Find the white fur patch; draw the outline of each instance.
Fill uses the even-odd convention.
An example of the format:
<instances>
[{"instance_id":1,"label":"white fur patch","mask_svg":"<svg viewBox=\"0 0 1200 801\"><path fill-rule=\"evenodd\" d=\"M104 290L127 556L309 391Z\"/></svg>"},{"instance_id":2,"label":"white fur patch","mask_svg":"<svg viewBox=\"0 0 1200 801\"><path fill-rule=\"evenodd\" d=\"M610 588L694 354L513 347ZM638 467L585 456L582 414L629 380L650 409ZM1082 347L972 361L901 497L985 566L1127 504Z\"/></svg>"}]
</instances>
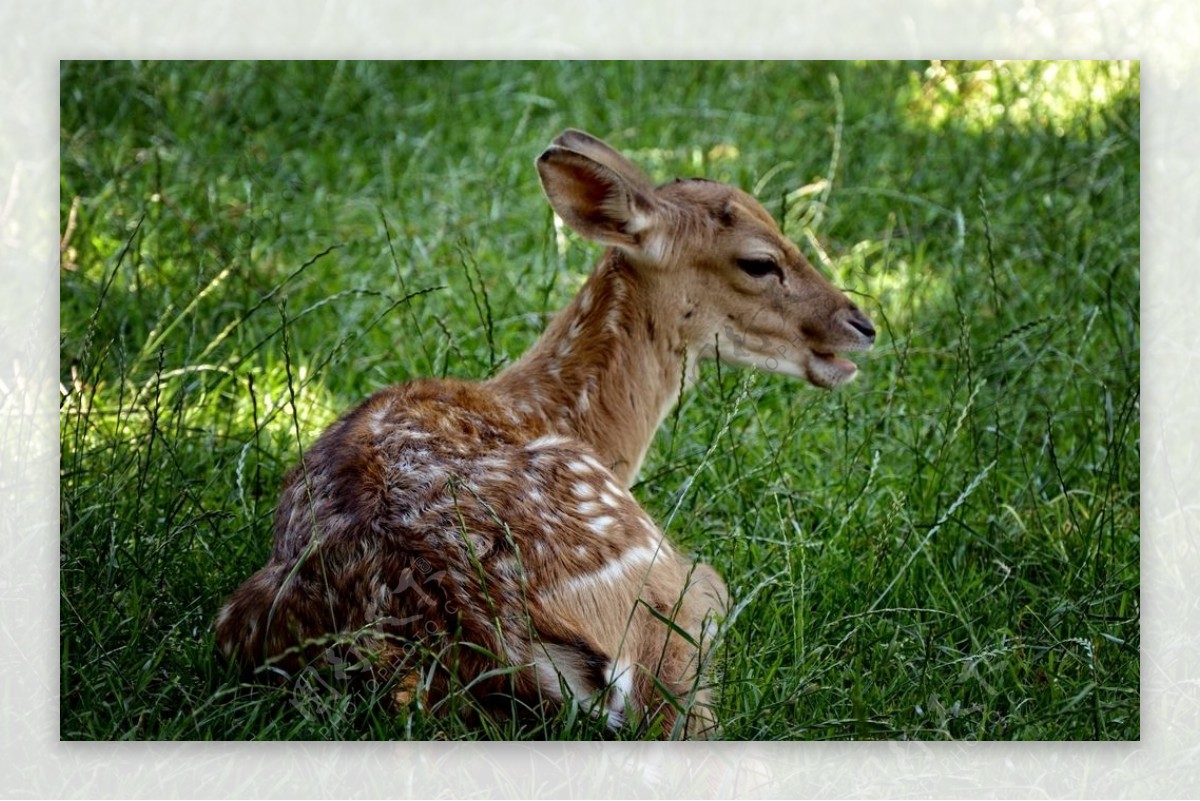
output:
<instances>
[{"instance_id":1,"label":"white fur patch","mask_svg":"<svg viewBox=\"0 0 1200 801\"><path fill-rule=\"evenodd\" d=\"M655 232L649 236L644 238L642 246L643 252L647 259L657 264L661 264L665 262L669 253L669 240L659 232Z\"/></svg>"},{"instance_id":2,"label":"white fur patch","mask_svg":"<svg viewBox=\"0 0 1200 801\"><path fill-rule=\"evenodd\" d=\"M390 403L382 406L373 412L370 416L370 430L374 436L379 437L383 435L389 427L385 423L387 419L392 412L392 406Z\"/></svg>"},{"instance_id":3,"label":"white fur patch","mask_svg":"<svg viewBox=\"0 0 1200 801\"><path fill-rule=\"evenodd\" d=\"M611 334L620 334L621 313L619 308L614 306L608 312L605 319L604 328Z\"/></svg>"},{"instance_id":4,"label":"white fur patch","mask_svg":"<svg viewBox=\"0 0 1200 801\"><path fill-rule=\"evenodd\" d=\"M610 666L607 677L610 686L607 704L609 728L615 730L624 723L627 706L633 701L633 688L634 672L633 667L626 659L613 660Z\"/></svg>"},{"instance_id":5,"label":"white fur patch","mask_svg":"<svg viewBox=\"0 0 1200 801\"><path fill-rule=\"evenodd\" d=\"M603 465L595 458L588 454L582 454L582 461L596 471L605 471Z\"/></svg>"},{"instance_id":6,"label":"white fur patch","mask_svg":"<svg viewBox=\"0 0 1200 801\"><path fill-rule=\"evenodd\" d=\"M564 583L563 588L568 591L577 592L592 586L611 584L624 577L627 571L651 563L658 553L657 547L642 546L625 551L618 559L609 562L605 566L594 571L577 576Z\"/></svg>"},{"instance_id":7,"label":"white fur patch","mask_svg":"<svg viewBox=\"0 0 1200 801\"><path fill-rule=\"evenodd\" d=\"M645 230L651 226L654 220L653 215L638 211L634 211L629 217L624 227L626 232L630 234L635 234Z\"/></svg>"},{"instance_id":8,"label":"white fur patch","mask_svg":"<svg viewBox=\"0 0 1200 801\"><path fill-rule=\"evenodd\" d=\"M597 534L603 536L608 534L609 530L616 521L614 517L606 515L602 515L591 520L586 524L588 528Z\"/></svg>"},{"instance_id":9,"label":"white fur patch","mask_svg":"<svg viewBox=\"0 0 1200 801\"><path fill-rule=\"evenodd\" d=\"M533 440L525 445L525 450L538 450L564 446L570 444L570 440L560 435L554 434L548 434Z\"/></svg>"}]
</instances>

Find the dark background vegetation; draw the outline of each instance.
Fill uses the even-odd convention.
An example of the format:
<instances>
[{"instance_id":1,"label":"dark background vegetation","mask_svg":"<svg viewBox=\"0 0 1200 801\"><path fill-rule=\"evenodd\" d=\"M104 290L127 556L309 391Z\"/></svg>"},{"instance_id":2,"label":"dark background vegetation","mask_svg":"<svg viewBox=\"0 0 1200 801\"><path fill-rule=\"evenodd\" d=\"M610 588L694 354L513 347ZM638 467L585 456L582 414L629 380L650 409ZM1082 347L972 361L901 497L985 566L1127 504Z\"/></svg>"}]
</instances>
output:
<instances>
[{"instance_id":1,"label":"dark background vegetation","mask_svg":"<svg viewBox=\"0 0 1200 801\"><path fill-rule=\"evenodd\" d=\"M1139 65L1124 63L752 63L63 63L61 70L61 736L65 739L572 737L592 732L570 709L547 729L492 728L389 712L369 693L308 675L289 689L244 684L214 658L211 622L224 597L265 559L278 481L325 424L374 389L418 375L488 376L522 353L585 278L598 249L556 234L531 164L548 140L568 125L601 135L661 180L694 174L737 184L759 196L811 259L869 311L882 334L855 385L827 394L788 379L711 365L658 438L634 491L674 540L719 568L739 605L720 654L718 706L725 738L1130 739L1139 738Z\"/></svg>"}]
</instances>

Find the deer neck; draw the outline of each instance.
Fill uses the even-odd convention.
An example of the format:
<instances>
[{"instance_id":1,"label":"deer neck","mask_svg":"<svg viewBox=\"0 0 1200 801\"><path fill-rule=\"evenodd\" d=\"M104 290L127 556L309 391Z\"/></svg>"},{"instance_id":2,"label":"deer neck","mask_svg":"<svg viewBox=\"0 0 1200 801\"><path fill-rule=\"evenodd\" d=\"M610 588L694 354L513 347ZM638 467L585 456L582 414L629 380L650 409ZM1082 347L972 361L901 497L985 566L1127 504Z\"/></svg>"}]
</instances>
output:
<instances>
[{"instance_id":1,"label":"deer neck","mask_svg":"<svg viewBox=\"0 0 1200 801\"><path fill-rule=\"evenodd\" d=\"M658 276L641 274L632 268L619 252L610 248L576 297L552 322L533 348L490 382L525 423L581 440L628 486L632 484L657 429L693 377L696 357L679 332L684 300L655 285Z\"/></svg>"}]
</instances>

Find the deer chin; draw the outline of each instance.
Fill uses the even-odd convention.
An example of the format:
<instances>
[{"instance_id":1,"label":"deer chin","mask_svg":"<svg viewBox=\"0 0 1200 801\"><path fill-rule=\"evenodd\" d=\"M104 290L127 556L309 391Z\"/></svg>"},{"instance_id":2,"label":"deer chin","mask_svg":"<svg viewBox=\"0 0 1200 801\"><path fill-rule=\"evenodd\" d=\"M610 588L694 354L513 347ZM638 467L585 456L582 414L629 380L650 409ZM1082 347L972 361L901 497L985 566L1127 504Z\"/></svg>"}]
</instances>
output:
<instances>
[{"instance_id":1,"label":"deer chin","mask_svg":"<svg viewBox=\"0 0 1200 801\"><path fill-rule=\"evenodd\" d=\"M859 371L855 363L830 351L809 350L795 358L776 353L755 353L737 343L732 347L718 351L721 362L742 367L749 367L805 380L818 388L831 389L852 381ZM710 357L716 354L709 348L702 354Z\"/></svg>"},{"instance_id":2,"label":"deer chin","mask_svg":"<svg viewBox=\"0 0 1200 801\"><path fill-rule=\"evenodd\" d=\"M797 359L774 353L765 354L752 352L743 348L731 348L718 352L722 362L741 367L748 367L804 380L819 388L830 389L852 381L857 374L858 369L856 364L831 352L811 351Z\"/></svg>"},{"instance_id":3,"label":"deer chin","mask_svg":"<svg viewBox=\"0 0 1200 801\"><path fill-rule=\"evenodd\" d=\"M857 365L848 359L842 358L831 352L812 351L809 359L805 367L804 376L809 382L816 386L829 389L848 383L856 377L858 370Z\"/></svg>"},{"instance_id":4,"label":"deer chin","mask_svg":"<svg viewBox=\"0 0 1200 801\"><path fill-rule=\"evenodd\" d=\"M767 372L785 375L808 380L808 372L805 366L779 353L759 353L746 348L743 342L731 339L728 345L718 350L708 347L701 349L700 355L709 358L718 358L721 362L739 367L757 369Z\"/></svg>"}]
</instances>

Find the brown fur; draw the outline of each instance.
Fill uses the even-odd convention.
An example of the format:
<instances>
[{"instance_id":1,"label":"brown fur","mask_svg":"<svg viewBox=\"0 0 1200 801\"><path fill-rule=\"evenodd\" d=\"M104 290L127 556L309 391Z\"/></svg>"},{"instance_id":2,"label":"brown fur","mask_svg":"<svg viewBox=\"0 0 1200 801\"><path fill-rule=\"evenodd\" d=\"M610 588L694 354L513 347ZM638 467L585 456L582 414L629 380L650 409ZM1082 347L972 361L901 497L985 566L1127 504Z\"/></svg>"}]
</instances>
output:
<instances>
[{"instance_id":1,"label":"brown fur","mask_svg":"<svg viewBox=\"0 0 1200 801\"><path fill-rule=\"evenodd\" d=\"M570 226L610 247L583 289L525 356L491 381L419 380L379 391L324 432L283 483L269 562L236 590L217 619L220 650L250 669L266 664L289 673L328 654L331 643L370 656L379 670L399 672L396 699L439 706L455 687L468 686L476 699L514 697L532 708L573 697L616 727L628 719L659 724L663 736L703 734L714 725L704 667L718 621L727 608L727 589L716 571L678 554L628 491L657 427L701 359L710 355L803 376L824 387L849 379L854 369L831 352L869 347L874 333L865 317L807 263L757 202L737 189L706 181L682 181L654 188L636 168L602 141L568 130L537 162L550 203ZM778 276L755 277L737 266L739 258L777 262Z\"/></svg>"}]
</instances>

